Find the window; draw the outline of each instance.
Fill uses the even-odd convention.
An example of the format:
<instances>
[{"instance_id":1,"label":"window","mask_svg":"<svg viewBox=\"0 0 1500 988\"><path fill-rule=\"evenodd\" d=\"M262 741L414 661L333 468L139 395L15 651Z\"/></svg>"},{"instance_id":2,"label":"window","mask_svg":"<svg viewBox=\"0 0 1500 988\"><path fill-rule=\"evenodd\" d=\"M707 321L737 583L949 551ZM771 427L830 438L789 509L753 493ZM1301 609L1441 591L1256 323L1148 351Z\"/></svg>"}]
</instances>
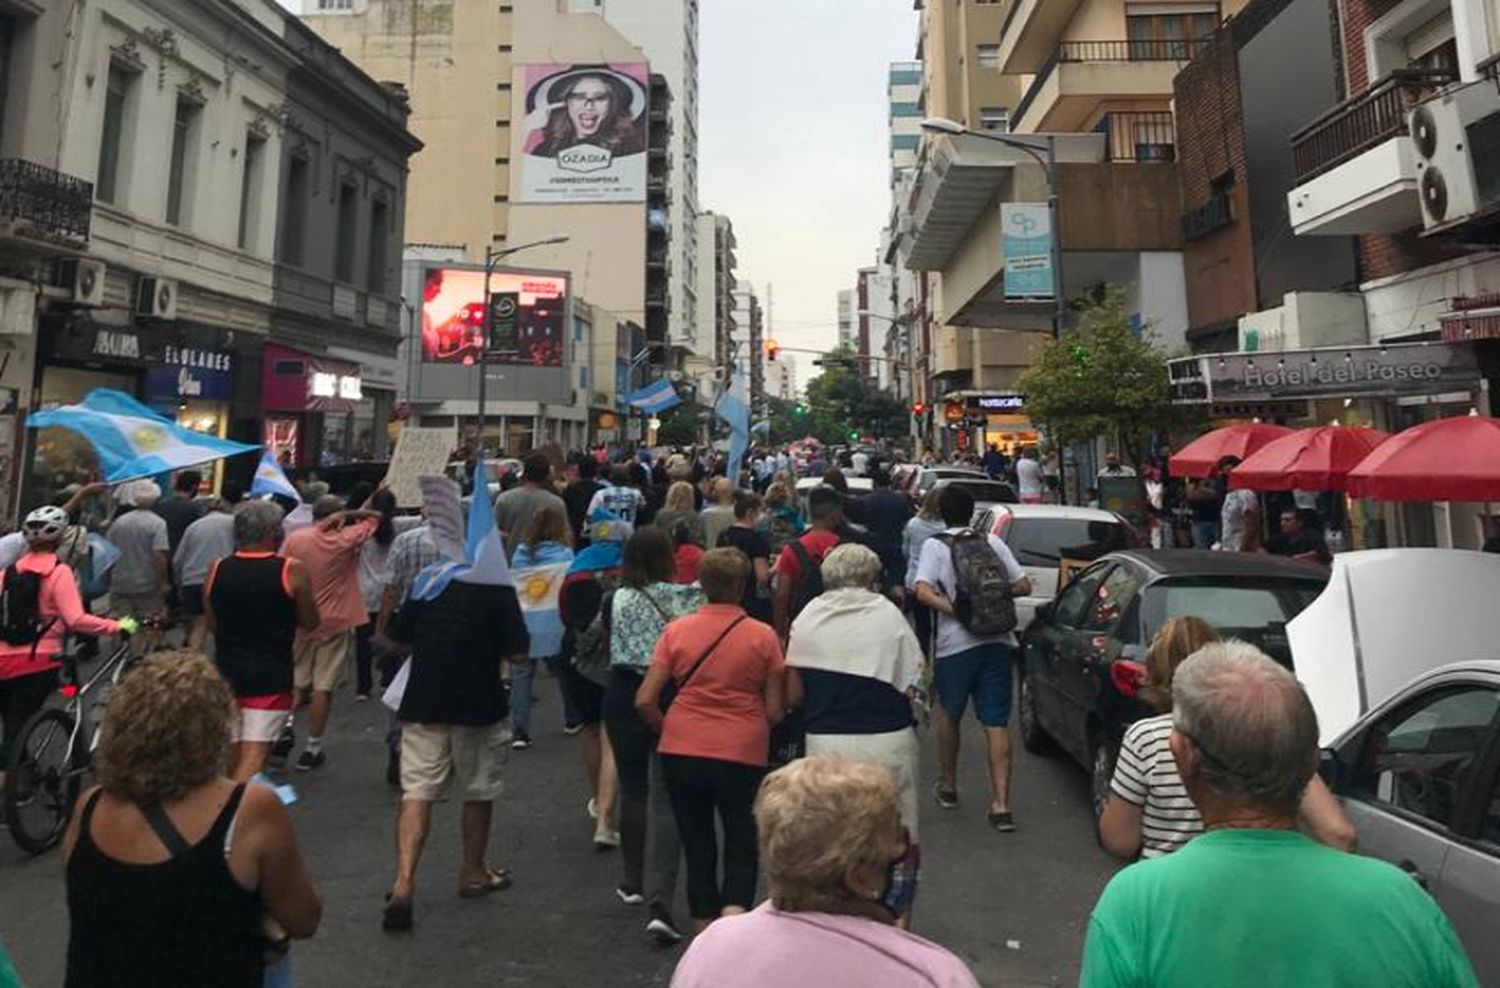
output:
<instances>
[{"instance_id":1,"label":"window","mask_svg":"<svg viewBox=\"0 0 1500 988\"><path fill-rule=\"evenodd\" d=\"M389 205L386 199L377 198L372 201L371 212L371 225L367 266L366 289L372 293L379 294L384 292L389 238Z\"/></svg>"},{"instance_id":2,"label":"window","mask_svg":"<svg viewBox=\"0 0 1500 988\"><path fill-rule=\"evenodd\" d=\"M1120 564L1115 567L1103 582L1097 595L1092 602L1086 614L1084 630L1106 632L1113 628L1133 600L1140 587L1140 578L1128 565Z\"/></svg>"},{"instance_id":3,"label":"window","mask_svg":"<svg viewBox=\"0 0 1500 988\"><path fill-rule=\"evenodd\" d=\"M237 242L239 249L254 250L255 232L259 224L259 206L262 195L265 144L265 140L254 135L247 135L244 148Z\"/></svg>"},{"instance_id":4,"label":"window","mask_svg":"<svg viewBox=\"0 0 1500 988\"><path fill-rule=\"evenodd\" d=\"M195 146L201 109L198 103L179 96L176 105L170 154L165 219L171 225L185 225L190 210L191 196L191 173L196 159Z\"/></svg>"},{"instance_id":5,"label":"window","mask_svg":"<svg viewBox=\"0 0 1500 988\"><path fill-rule=\"evenodd\" d=\"M1009 122L1008 109L1003 107L983 107L980 111L980 130L993 131L1004 133L1009 131Z\"/></svg>"},{"instance_id":6,"label":"window","mask_svg":"<svg viewBox=\"0 0 1500 988\"><path fill-rule=\"evenodd\" d=\"M1054 614L1056 623L1068 628L1075 628L1080 626L1084 620L1086 612L1097 596L1099 588L1108 574L1113 568L1114 564L1106 563L1092 567L1081 574L1057 597Z\"/></svg>"},{"instance_id":7,"label":"window","mask_svg":"<svg viewBox=\"0 0 1500 988\"><path fill-rule=\"evenodd\" d=\"M320 12L343 11L348 11L352 12L354 8L354 0L317 0L317 10Z\"/></svg>"},{"instance_id":8,"label":"window","mask_svg":"<svg viewBox=\"0 0 1500 988\"><path fill-rule=\"evenodd\" d=\"M999 56L1000 46L996 44L981 44L976 47L976 61L980 68L998 71L1000 67Z\"/></svg>"},{"instance_id":9,"label":"window","mask_svg":"<svg viewBox=\"0 0 1500 988\"><path fill-rule=\"evenodd\" d=\"M1173 4L1151 3L1135 3L1127 8L1127 37L1130 42L1129 57L1133 60L1180 60L1193 58L1202 48L1201 41L1211 36L1220 23L1217 3Z\"/></svg>"},{"instance_id":10,"label":"window","mask_svg":"<svg viewBox=\"0 0 1500 988\"><path fill-rule=\"evenodd\" d=\"M1108 552L1130 547L1129 531L1121 523L1080 519L1037 517L1013 518L1003 533L1003 539L1021 565L1057 568L1062 557L1083 559L1096 558Z\"/></svg>"},{"instance_id":11,"label":"window","mask_svg":"<svg viewBox=\"0 0 1500 988\"><path fill-rule=\"evenodd\" d=\"M896 134L891 136L891 147L893 151L914 151L919 148L921 139L919 134Z\"/></svg>"},{"instance_id":12,"label":"window","mask_svg":"<svg viewBox=\"0 0 1500 988\"><path fill-rule=\"evenodd\" d=\"M355 247L356 243L358 195L356 186L348 183L340 183L337 202L334 271L335 280L348 283L353 281Z\"/></svg>"},{"instance_id":13,"label":"window","mask_svg":"<svg viewBox=\"0 0 1500 988\"><path fill-rule=\"evenodd\" d=\"M309 197L309 161L303 157L295 155L288 158L282 229L281 258L291 264L301 264L303 260L305 215Z\"/></svg>"},{"instance_id":14,"label":"window","mask_svg":"<svg viewBox=\"0 0 1500 988\"><path fill-rule=\"evenodd\" d=\"M904 118L908 117L913 118L920 117L922 113L920 106L916 103L900 102L892 102L890 111L892 117L900 118Z\"/></svg>"},{"instance_id":15,"label":"window","mask_svg":"<svg viewBox=\"0 0 1500 988\"><path fill-rule=\"evenodd\" d=\"M1315 581L1259 580L1242 584L1204 578L1175 578L1153 585L1144 598L1147 631L1153 633L1166 619L1184 616L1197 616L1208 622L1225 638L1234 637L1250 642L1288 668L1292 665L1286 625L1322 592L1323 584Z\"/></svg>"},{"instance_id":16,"label":"window","mask_svg":"<svg viewBox=\"0 0 1500 988\"><path fill-rule=\"evenodd\" d=\"M1483 686L1463 686L1434 691L1378 722L1363 741L1351 789L1362 798L1410 813L1444 827L1449 826L1500 709L1500 689Z\"/></svg>"},{"instance_id":17,"label":"window","mask_svg":"<svg viewBox=\"0 0 1500 988\"><path fill-rule=\"evenodd\" d=\"M1497 776L1481 820L1479 834L1480 839L1495 846L1500 847L1500 775Z\"/></svg>"},{"instance_id":18,"label":"window","mask_svg":"<svg viewBox=\"0 0 1500 988\"><path fill-rule=\"evenodd\" d=\"M120 191L122 145L124 140L126 117L135 78L133 74L112 66L109 71L106 90L99 162L95 186L96 196L100 201L117 204Z\"/></svg>"}]
</instances>

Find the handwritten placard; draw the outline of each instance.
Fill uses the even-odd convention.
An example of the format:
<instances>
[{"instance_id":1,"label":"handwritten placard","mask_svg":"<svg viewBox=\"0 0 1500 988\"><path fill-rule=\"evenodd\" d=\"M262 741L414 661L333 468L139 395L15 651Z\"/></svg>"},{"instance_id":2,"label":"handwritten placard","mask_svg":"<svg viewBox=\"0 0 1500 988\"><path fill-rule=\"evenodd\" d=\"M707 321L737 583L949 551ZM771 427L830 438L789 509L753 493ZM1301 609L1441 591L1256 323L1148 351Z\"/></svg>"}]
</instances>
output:
<instances>
[{"instance_id":1,"label":"handwritten placard","mask_svg":"<svg viewBox=\"0 0 1500 988\"><path fill-rule=\"evenodd\" d=\"M455 431L451 428L427 428L407 425L402 429L386 475L385 483L396 497L398 506L405 508L419 507L422 503L421 477L442 475L455 447Z\"/></svg>"}]
</instances>

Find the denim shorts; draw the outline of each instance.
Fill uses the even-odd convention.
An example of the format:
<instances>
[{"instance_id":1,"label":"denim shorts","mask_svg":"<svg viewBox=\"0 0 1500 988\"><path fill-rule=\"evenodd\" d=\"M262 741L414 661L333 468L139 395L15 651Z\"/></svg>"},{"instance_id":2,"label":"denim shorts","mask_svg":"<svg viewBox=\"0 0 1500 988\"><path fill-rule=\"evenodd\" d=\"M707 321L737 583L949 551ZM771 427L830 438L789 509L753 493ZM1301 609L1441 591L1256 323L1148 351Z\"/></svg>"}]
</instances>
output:
<instances>
[{"instance_id":1,"label":"denim shorts","mask_svg":"<svg viewBox=\"0 0 1500 988\"><path fill-rule=\"evenodd\" d=\"M950 655L937 658L934 662L934 688L943 710L956 721L962 717L972 696L977 719L984 727L1007 727L1011 715L1013 687L1013 647L1000 643L988 643Z\"/></svg>"}]
</instances>

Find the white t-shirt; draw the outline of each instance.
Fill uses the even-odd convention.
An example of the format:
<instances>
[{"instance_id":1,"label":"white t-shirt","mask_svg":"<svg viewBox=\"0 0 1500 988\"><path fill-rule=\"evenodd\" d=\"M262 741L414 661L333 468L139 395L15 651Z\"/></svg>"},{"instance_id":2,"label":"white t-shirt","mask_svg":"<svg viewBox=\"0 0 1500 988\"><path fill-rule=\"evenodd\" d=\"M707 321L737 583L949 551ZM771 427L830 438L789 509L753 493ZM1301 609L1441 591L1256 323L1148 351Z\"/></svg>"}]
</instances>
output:
<instances>
[{"instance_id":1,"label":"white t-shirt","mask_svg":"<svg viewBox=\"0 0 1500 988\"><path fill-rule=\"evenodd\" d=\"M594 495L587 509L587 516L591 517L601 507L611 512L624 521L632 525L636 523L637 515L644 501L642 494L636 488L609 485L604 487Z\"/></svg>"},{"instance_id":2,"label":"white t-shirt","mask_svg":"<svg viewBox=\"0 0 1500 988\"><path fill-rule=\"evenodd\" d=\"M1043 474L1040 464L1035 460L1028 457L1022 457L1016 461L1015 467L1018 485L1018 495L1041 495L1044 490L1044 483Z\"/></svg>"},{"instance_id":3,"label":"white t-shirt","mask_svg":"<svg viewBox=\"0 0 1500 988\"><path fill-rule=\"evenodd\" d=\"M1163 856L1176 850L1203 830L1201 815L1187 794L1168 743L1172 728L1172 716L1167 714L1138 721L1126 729L1111 785L1112 794L1142 809L1142 858Z\"/></svg>"},{"instance_id":4,"label":"white t-shirt","mask_svg":"<svg viewBox=\"0 0 1500 988\"><path fill-rule=\"evenodd\" d=\"M13 532L0 537L0 570L5 569L17 562L26 552L28 547L24 535L20 532Z\"/></svg>"},{"instance_id":5,"label":"white t-shirt","mask_svg":"<svg viewBox=\"0 0 1500 988\"><path fill-rule=\"evenodd\" d=\"M935 536L923 541L915 581L926 584L951 598L956 591L956 578L953 567L951 548L942 540ZM985 637L976 636L966 629L957 619L944 614L937 614L937 641L935 654L939 659L983 644L998 643L1016 646L1018 641L1014 631L1000 635ZM1027 575L1004 542L991 533L987 537L991 547L999 557L1007 575L1013 584ZM964 532L965 528L947 528L945 534Z\"/></svg>"},{"instance_id":6,"label":"white t-shirt","mask_svg":"<svg viewBox=\"0 0 1500 988\"><path fill-rule=\"evenodd\" d=\"M1253 491L1241 488L1230 491L1225 497L1221 511L1221 548L1226 551L1243 551L1246 535L1245 517L1247 513L1257 510L1259 505L1258 499Z\"/></svg>"},{"instance_id":7,"label":"white t-shirt","mask_svg":"<svg viewBox=\"0 0 1500 988\"><path fill-rule=\"evenodd\" d=\"M851 467L852 473L856 476L863 476L867 473L869 459L868 454L861 452L856 452L851 455Z\"/></svg>"}]
</instances>

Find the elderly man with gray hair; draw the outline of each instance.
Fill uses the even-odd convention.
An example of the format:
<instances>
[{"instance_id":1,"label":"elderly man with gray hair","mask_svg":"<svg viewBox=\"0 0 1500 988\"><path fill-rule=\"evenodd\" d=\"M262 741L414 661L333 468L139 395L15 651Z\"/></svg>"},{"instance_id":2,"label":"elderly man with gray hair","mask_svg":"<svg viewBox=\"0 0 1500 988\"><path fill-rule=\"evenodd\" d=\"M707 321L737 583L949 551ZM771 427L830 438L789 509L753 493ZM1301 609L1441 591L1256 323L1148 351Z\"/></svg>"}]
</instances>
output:
<instances>
[{"instance_id":1,"label":"elderly man with gray hair","mask_svg":"<svg viewBox=\"0 0 1500 988\"><path fill-rule=\"evenodd\" d=\"M1206 645L1178 667L1173 683L1173 732L1168 740L1187 792L1202 813L1205 832L1174 854L1129 866L1111 881L1092 912L1080 984L1086 988L1202 986L1421 986L1425 988L1477 988L1478 982L1449 922L1430 896L1403 872L1387 863L1327 848L1296 832L1297 805L1318 764L1317 719L1308 698L1291 673L1247 643L1230 641Z\"/></svg>"}]
</instances>

